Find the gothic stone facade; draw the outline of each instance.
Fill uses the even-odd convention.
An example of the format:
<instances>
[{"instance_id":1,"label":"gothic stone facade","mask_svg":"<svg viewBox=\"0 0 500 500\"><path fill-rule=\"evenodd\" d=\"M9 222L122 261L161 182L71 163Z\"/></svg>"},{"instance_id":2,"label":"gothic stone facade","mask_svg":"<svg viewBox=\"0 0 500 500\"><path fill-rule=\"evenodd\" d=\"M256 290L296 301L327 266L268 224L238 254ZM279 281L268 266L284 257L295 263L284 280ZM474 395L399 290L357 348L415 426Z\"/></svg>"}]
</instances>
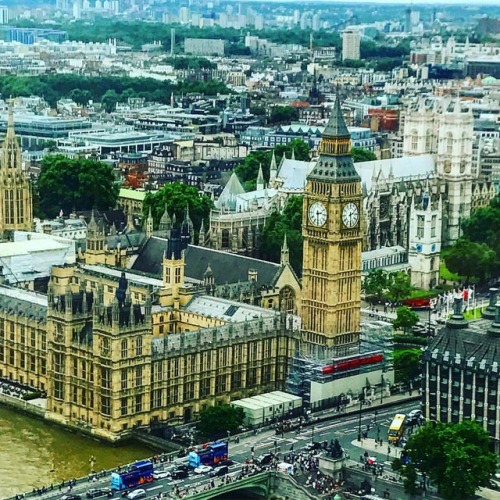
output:
<instances>
[{"instance_id":1,"label":"gothic stone facade","mask_svg":"<svg viewBox=\"0 0 500 500\"><path fill-rule=\"evenodd\" d=\"M284 387L288 360L294 349L295 336L291 320L283 313L265 313L258 319L237 323L185 310L184 305L203 291L184 288L183 282L173 286L159 280L149 280L140 275L129 274L127 293L119 303L116 297L120 282L120 271L96 266L67 266L54 268L47 297L27 291L0 287L0 375L48 391L46 418L78 428L108 440L116 440L127 435L132 428L159 423L174 425L195 419L204 407Z\"/></svg>"}]
</instances>

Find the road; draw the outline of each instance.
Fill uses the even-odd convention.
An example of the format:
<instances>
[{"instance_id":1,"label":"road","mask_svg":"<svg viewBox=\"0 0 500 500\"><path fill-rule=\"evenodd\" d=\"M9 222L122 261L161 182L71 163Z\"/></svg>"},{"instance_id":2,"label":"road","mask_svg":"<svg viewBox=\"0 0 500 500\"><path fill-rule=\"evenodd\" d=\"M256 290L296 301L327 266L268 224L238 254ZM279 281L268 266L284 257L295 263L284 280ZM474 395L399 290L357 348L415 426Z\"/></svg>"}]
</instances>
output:
<instances>
[{"instance_id":1,"label":"road","mask_svg":"<svg viewBox=\"0 0 500 500\"><path fill-rule=\"evenodd\" d=\"M351 458L349 465L359 464L359 456L363 454L363 441L357 442L359 419L359 414L351 414L339 418L333 419L306 427L299 434L295 431L286 432L283 436L275 434L274 430L267 430L241 440L237 443L231 442L229 449L229 457L236 463L229 467L229 473L237 475L241 470L246 460L252 460L252 446L256 457L267 452L278 453L281 457L292 448L296 453L312 441L329 441L337 438L345 451ZM387 444L387 430L395 413L407 413L413 409L418 408L418 402L405 402L386 408L381 408L374 407L373 411L368 410L361 414L361 427L363 431L370 425L369 438L376 438L379 431L380 438ZM165 495L177 488L183 490L201 490L209 485L212 479L206 475L198 476L193 474L184 480L174 481L167 479L158 480L145 486L148 497L155 497L161 493ZM77 483L70 493L84 496L88 489L99 487L109 487L109 474L95 482ZM380 453L370 451L370 456L376 456L378 463L385 463L387 474L391 475L389 461L396 455L386 456L387 447L383 446ZM180 459L176 459L173 463L157 464L156 470L161 470L166 466L181 464L187 464L187 457ZM60 498L66 491L61 492L54 490L41 497L45 499ZM213 478L216 485L221 482L221 478Z\"/></svg>"}]
</instances>

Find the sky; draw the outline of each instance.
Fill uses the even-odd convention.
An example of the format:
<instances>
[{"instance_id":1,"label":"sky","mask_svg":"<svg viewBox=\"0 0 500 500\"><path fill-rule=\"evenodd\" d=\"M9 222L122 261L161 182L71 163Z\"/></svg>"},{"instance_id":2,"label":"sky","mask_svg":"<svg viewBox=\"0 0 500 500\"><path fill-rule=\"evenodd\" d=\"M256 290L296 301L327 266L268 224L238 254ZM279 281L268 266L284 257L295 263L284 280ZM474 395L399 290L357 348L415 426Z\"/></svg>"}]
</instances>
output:
<instances>
[{"instance_id":1,"label":"sky","mask_svg":"<svg viewBox=\"0 0 500 500\"><path fill-rule=\"evenodd\" d=\"M421 4L434 5L438 7L441 5L468 5L472 7L478 7L482 5L488 5L492 6L499 5L499 0L422 0L310 0L311 3L321 2L330 3L343 3L345 4L350 3L354 4L381 3L397 5L404 5L404 6ZM296 2L300 0L290 0L290 2ZM274 0L277 1L284 1L282 0Z\"/></svg>"}]
</instances>

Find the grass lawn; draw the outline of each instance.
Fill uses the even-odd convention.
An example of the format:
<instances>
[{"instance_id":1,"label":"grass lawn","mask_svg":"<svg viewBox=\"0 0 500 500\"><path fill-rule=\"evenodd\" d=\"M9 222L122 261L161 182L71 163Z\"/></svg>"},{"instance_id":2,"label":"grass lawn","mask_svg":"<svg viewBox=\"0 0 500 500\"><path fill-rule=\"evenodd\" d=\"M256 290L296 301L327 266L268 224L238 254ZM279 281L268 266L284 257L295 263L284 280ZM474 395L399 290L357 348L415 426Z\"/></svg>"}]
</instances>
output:
<instances>
[{"instance_id":1,"label":"grass lawn","mask_svg":"<svg viewBox=\"0 0 500 500\"><path fill-rule=\"evenodd\" d=\"M467 310L464 314L465 319L468 320L472 320L481 318L481 315L483 311L486 307L481 307L471 310Z\"/></svg>"},{"instance_id":2,"label":"grass lawn","mask_svg":"<svg viewBox=\"0 0 500 500\"><path fill-rule=\"evenodd\" d=\"M444 261L441 261L440 266L440 277L448 281L459 281L460 277L456 274L453 273L448 270L446 266Z\"/></svg>"}]
</instances>

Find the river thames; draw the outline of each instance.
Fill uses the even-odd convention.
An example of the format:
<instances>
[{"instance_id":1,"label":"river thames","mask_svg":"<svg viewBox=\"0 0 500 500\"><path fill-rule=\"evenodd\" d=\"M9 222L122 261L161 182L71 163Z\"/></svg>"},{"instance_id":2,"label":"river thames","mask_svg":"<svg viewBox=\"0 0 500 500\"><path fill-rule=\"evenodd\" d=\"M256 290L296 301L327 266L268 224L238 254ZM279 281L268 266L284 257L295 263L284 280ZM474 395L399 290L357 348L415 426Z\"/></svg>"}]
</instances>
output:
<instances>
[{"instance_id":1,"label":"river thames","mask_svg":"<svg viewBox=\"0 0 500 500\"><path fill-rule=\"evenodd\" d=\"M145 446L134 444L118 447L108 446L100 442L70 433L57 426L51 425L39 420L0 406L0 500L43 486L55 485L64 480L88 475L90 471L89 459L93 456L96 460L94 468L98 471L131 462L137 459L151 456L153 452Z\"/></svg>"}]
</instances>

